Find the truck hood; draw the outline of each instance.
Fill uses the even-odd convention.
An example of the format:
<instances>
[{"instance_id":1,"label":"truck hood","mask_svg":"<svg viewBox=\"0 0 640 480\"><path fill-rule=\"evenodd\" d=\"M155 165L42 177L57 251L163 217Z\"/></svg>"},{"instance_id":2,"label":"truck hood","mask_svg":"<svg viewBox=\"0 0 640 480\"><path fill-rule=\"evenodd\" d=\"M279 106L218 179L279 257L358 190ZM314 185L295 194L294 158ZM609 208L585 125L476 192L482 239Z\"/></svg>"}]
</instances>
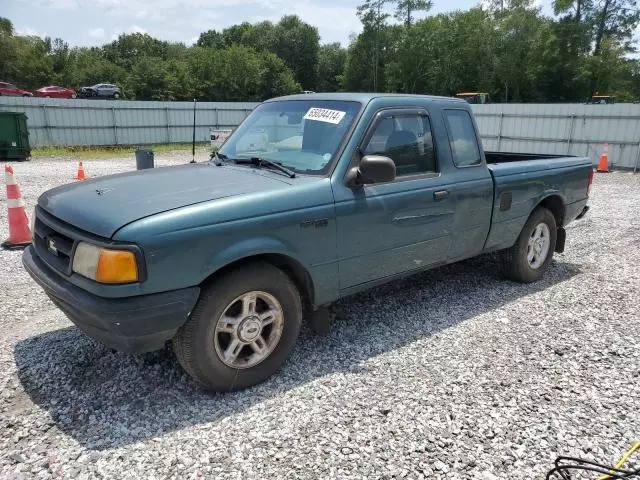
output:
<instances>
[{"instance_id":1,"label":"truck hood","mask_svg":"<svg viewBox=\"0 0 640 480\"><path fill-rule=\"evenodd\" d=\"M288 179L277 179L277 173L245 167L226 166L218 167L208 164L189 164L179 166L158 168L107 176L57 187L42 194L38 200L38 205L52 215L82 230L107 238L112 237L118 229L136 220L173 209L221 198L285 187Z\"/></svg>"}]
</instances>

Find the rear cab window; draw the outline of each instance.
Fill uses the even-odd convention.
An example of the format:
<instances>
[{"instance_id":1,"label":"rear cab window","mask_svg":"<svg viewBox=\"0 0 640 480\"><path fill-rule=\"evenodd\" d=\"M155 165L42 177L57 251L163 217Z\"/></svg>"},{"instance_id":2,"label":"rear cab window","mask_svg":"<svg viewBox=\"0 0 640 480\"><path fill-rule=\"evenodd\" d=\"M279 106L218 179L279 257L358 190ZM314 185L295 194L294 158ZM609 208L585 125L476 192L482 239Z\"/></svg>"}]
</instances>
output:
<instances>
[{"instance_id":1,"label":"rear cab window","mask_svg":"<svg viewBox=\"0 0 640 480\"><path fill-rule=\"evenodd\" d=\"M464 167L480 165L482 160L474 126L469 112L465 110L444 110L444 115L447 126L453 161L456 167Z\"/></svg>"}]
</instances>

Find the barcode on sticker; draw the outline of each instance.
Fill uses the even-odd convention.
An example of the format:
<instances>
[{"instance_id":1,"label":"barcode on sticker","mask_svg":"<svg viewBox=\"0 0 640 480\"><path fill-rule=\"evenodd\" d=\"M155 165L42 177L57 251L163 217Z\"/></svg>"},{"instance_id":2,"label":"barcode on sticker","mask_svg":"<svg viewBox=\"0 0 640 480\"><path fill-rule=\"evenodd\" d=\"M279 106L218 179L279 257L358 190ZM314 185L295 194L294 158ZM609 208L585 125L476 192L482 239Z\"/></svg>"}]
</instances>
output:
<instances>
[{"instance_id":1,"label":"barcode on sticker","mask_svg":"<svg viewBox=\"0 0 640 480\"><path fill-rule=\"evenodd\" d=\"M344 117L347 112L328 109L313 107L307 112L303 118L306 120L312 120L325 122L335 124L339 124Z\"/></svg>"}]
</instances>

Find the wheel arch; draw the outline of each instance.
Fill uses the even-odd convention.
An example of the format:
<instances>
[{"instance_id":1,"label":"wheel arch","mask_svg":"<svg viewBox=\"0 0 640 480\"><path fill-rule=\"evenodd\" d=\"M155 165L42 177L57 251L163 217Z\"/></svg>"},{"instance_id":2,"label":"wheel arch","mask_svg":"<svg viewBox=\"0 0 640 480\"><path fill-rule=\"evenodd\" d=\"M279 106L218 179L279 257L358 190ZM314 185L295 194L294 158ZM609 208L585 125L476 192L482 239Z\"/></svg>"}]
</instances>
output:
<instances>
[{"instance_id":1,"label":"wheel arch","mask_svg":"<svg viewBox=\"0 0 640 480\"><path fill-rule=\"evenodd\" d=\"M305 306L312 307L315 303L315 290L313 280L307 268L298 260L289 255L278 252L266 252L248 255L230 261L208 274L206 278L200 284L205 285L226 274L240 267L253 263L266 262L282 270L293 281L301 295Z\"/></svg>"},{"instance_id":2,"label":"wheel arch","mask_svg":"<svg viewBox=\"0 0 640 480\"><path fill-rule=\"evenodd\" d=\"M543 198L532 212L536 209L541 207L546 209L550 211L553 215L555 219L557 228L562 227L565 219L566 211L565 201L561 195L557 193L552 193Z\"/></svg>"}]
</instances>

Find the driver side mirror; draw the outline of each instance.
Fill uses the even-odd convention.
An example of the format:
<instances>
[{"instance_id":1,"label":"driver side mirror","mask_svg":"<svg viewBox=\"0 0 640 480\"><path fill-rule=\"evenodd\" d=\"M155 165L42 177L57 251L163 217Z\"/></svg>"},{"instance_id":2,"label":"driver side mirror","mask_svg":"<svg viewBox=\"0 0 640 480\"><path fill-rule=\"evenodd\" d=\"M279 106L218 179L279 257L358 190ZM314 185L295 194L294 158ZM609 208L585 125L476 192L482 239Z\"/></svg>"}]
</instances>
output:
<instances>
[{"instance_id":1,"label":"driver side mirror","mask_svg":"<svg viewBox=\"0 0 640 480\"><path fill-rule=\"evenodd\" d=\"M396 176L396 166L392 159L388 157L377 155L365 155L361 160L358 166L351 169L347 175L347 185L352 188L357 188L363 185L367 184L384 183L393 181Z\"/></svg>"}]
</instances>

